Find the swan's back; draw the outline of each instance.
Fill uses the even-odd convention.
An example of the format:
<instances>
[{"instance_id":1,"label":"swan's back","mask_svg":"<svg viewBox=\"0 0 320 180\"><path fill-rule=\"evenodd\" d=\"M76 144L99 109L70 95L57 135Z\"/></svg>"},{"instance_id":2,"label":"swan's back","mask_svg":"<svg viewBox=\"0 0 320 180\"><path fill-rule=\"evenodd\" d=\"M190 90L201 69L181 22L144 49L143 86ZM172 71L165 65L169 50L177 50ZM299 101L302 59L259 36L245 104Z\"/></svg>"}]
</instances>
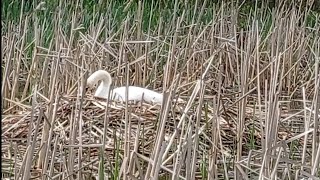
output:
<instances>
[{"instance_id":1,"label":"swan's back","mask_svg":"<svg viewBox=\"0 0 320 180\"><path fill-rule=\"evenodd\" d=\"M128 89L128 100L131 101L141 101L142 99L147 102L150 103L156 103L161 104L163 99L163 95L157 92L144 88L133 86L129 86ZM125 99L126 87L124 86L122 87L121 87L113 89L112 93L112 97L114 100L121 101L125 101Z\"/></svg>"}]
</instances>

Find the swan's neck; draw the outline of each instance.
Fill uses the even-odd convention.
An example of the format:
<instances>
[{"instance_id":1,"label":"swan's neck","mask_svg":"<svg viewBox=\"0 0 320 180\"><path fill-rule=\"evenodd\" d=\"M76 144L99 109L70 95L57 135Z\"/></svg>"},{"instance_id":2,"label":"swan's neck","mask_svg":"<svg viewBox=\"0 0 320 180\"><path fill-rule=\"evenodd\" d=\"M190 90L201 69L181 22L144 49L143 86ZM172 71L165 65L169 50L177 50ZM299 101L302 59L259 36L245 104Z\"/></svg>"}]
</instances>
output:
<instances>
[{"instance_id":1,"label":"swan's neck","mask_svg":"<svg viewBox=\"0 0 320 180\"><path fill-rule=\"evenodd\" d=\"M95 96L98 97L106 98L107 100L109 93L110 89L110 85L111 83L107 81L104 79L103 79L97 89L95 93Z\"/></svg>"}]
</instances>

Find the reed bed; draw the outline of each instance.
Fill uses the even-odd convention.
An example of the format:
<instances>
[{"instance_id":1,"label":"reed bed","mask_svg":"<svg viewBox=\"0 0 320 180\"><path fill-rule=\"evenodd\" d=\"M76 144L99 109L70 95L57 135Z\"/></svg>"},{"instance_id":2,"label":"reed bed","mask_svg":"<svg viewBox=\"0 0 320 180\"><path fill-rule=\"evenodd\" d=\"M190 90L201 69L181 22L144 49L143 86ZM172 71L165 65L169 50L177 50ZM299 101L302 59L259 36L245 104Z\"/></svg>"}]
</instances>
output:
<instances>
[{"instance_id":1,"label":"reed bed","mask_svg":"<svg viewBox=\"0 0 320 180\"><path fill-rule=\"evenodd\" d=\"M2 177L12 179L244 179L319 179L320 139L319 111L320 107L319 83L320 37L320 16L313 4L284 1L272 6L264 1L254 4L247 2L227 2L195 1L185 2L99 1L99 5L85 0L71 2L61 0L56 3L50 2L4 1L2 28L2 149ZM140 102L127 102L123 103L93 98L93 92L86 90L86 78L97 69L105 69L113 75L113 87L133 85L154 89L164 94L165 100L160 106ZM186 102L178 103L172 100L178 96Z\"/></svg>"}]
</instances>

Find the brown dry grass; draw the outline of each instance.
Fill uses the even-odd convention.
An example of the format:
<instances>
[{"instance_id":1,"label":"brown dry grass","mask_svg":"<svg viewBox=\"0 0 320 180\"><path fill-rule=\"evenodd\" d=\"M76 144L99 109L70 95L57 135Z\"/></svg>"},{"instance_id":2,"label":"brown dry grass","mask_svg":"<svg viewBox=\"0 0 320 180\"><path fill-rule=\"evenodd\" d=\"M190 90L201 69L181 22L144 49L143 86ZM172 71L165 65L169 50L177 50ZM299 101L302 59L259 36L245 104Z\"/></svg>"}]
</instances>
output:
<instances>
[{"instance_id":1,"label":"brown dry grass","mask_svg":"<svg viewBox=\"0 0 320 180\"><path fill-rule=\"evenodd\" d=\"M70 12L63 9L67 4L60 0L61 7L54 12L52 39L47 43L46 30L47 24L38 17L37 11L27 14L21 13L18 23L3 21L5 30L2 35L2 140L2 176L17 179L41 178L46 179L87 179L91 178L126 179L284 179L316 178L320 175L319 112L320 105L319 90L320 25L319 14L315 20L316 24L312 29L308 25L307 13L312 13L307 7L303 8L294 4L280 5L271 12L256 9L250 15L242 14L234 4L220 4L215 7L211 21L203 21L207 10L206 3L196 5L197 9L185 9L177 16L178 0L169 24L161 15L155 29L151 28L151 18L146 21L142 16L145 11L143 4L138 2L135 12L123 11L128 14L117 30L113 28L112 7L108 5L108 12L97 21L92 20L87 31L83 31L81 8ZM84 91L87 75L99 69L105 69L113 74L114 86L133 85L147 87L165 93L167 99L160 107L141 103L137 104L109 102L101 102L92 98L91 93ZM183 98L187 103L175 104L171 99L176 96ZM63 26L65 12L70 16L70 26ZM142 25L149 22L149 28L145 32ZM134 3L126 4L129 9ZM248 20L243 24L244 17Z\"/></svg>"}]
</instances>

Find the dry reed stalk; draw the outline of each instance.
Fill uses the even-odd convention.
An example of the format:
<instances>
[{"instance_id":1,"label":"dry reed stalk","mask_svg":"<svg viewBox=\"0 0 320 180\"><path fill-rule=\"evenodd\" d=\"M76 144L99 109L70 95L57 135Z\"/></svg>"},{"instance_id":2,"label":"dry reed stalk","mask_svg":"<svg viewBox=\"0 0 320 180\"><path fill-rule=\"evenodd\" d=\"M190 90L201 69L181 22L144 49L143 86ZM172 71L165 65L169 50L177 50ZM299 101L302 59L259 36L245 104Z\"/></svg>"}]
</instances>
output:
<instances>
[{"instance_id":1,"label":"dry reed stalk","mask_svg":"<svg viewBox=\"0 0 320 180\"><path fill-rule=\"evenodd\" d=\"M313 127L314 127L312 143L312 162L313 167L311 173L311 175L315 175L316 167L318 163L319 165L319 159L320 139L319 141L320 133L320 128L318 128L320 125L319 119L320 115L319 108L320 110L320 94L319 90L320 86L320 78L319 76L320 72L319 68L320 64L320 58L319 60L320 54L320 47L319 42L320 44L320 38L319 38L313 42L318 45L314 47L313 53L315 57L319 57L315 60L315 65L314 63L315 68L314 70L315 74L314 81L314 86L315 88L313 100L314 104L313 106L315 111L313 115L314 119L313 118L314 123ZM318 145L318 149L317 151L317 147Z\"/></svg>"},{"instance_id":2,"label":"dry reed stalk","mask_svg":"<svg viewBox=\"0 0 320 180\"><path fill-rule=\"evenodd\" d=\"M31 174L30 172L32 164L33 159L33 155L34 153L37 140L37 134L38 136L40 122L43 117L42 114L43 112L41 108L40 107L40 111L35 128L35 131L32 139L31 133L31 129L33 129L32 123L30 123L30 126L28 136L29 136L28 141L28 150L30 150L26 152L27 157L26 158L23 175L23 179L29 179ZM39 108L38 105L36 98L37 100L37 86L35 86L32 99L32 109L33 109L31 113L31 120L33 120L34 115L36 108Z\"/></svg>"},{"instance_id":3,"label":"dry reed stalk","mask_svg":"<svg viewBox=\"0 0 320 180\"><path fill-rule=\"evenodd\" d=\"M50 128L48 134L48 140L44 142L43 147L49 147L51 146L51 141L53 137L53 131L55 127L54 122L55 118L56 120L58 105L60 101L60 97L58 94L55 98L55 103L53 109L53 111L52 120L49 122L46 121L46 123L48 123ZM47 148L45 151L44 157L43 161L44 161L42 168L42 173L45 174L49 165L49 154L53 154L56 152L54 151L52 152L51 153L49 148ZM54 161L53 156L52 156L51 162L52 164ZM45 177L44 175L43 180Z\"/></svg>"},{"instance_id":4,"label":"dry reed stalk","mask_svg":"<svg viewBox=\"0 0 320 180\"><path fill-rule=\"evenodd\" d=\"M46 155L45 154L47 150L47 146L46 143L48 143L49 134L50 130L50 126L51 126L54 119L52 118L54 113L53 110L54 107L53 104L55 97L54 97L57 92L53 91L56 89L57 83L58 70L60 58L61 50L60 51L58 55L57 60L54 65L55 65L52 71L53 77L51 77L50 86L50 104L49 108L46 113L48 117L49 121L50 122L45 121L45 124L42 130L41 147L43 143L43 147L40 152L38 162L38 167L41 168L45 165L43 163ZM58 90L60 89L58 88L57 88Z\"/></svg>"},{"instance_id":5,"label":"dry reed stalk","mask_svg":"<svg viewBox=\"0 0 320 180\"><path fill-rule=\"evenodd\" d=\"M22 58L22 52L20 51L18 57L14 57L15 60L17 58L17 60L15 68L13 70L14 73L13 74L14 79L13 80L11 92L11 100L15 100L17 93L19 74L20 76L20 69ZM28 19L28 17L26 17L25 22L23 28L24 28L23 31L22 37L20 45L20 49L24 49L25 42L27 29ZM20 17L21 19L22 21L22 17ZM20 27L22 27L21 25Z\"/></svg>"},{"instance_id":6,"label":"dry reed stalk","mask_svg":"<svg viewBox=\"0 0 320 180\"><path fill-rule=\"evenodd\" d=\"M6 60L5 68L2 80L2 84L1 93L3 97L10 97L9 94L10 89L11 89L9 85L10 84L9 81L10 72L13 67L12 68L12 63L11 59L13 58L14 47L16 40L16 36L12 35L8 37L6 47L7 47L6 51L8 52L1 51L8 57L3 57L9 60L7 62ZM5 110L7 108L8 104L2 97L2 104ZM10 23L8 29L12 29L11 25Z\"/></svg>"},{"instance_id":7,"label":"dry reed stalk","mask_svg":"<svg viewBox=\"0 0 320 180\"><path fill-rule=\"evenodd\" d=\"M186 162L188 164L186 165L191 165L191 166L188 173L188 168L186 172L187 174L186 179L195 179L195 175L197 167L196 166L198 150L199 142L199 133L201 117L202 109L203 105L203 101L205 89L205 85L203 83L201 87L200 86L200 90L199 97L200 95L199 104L197 110L196 117L195 130L194 128L195 134L194 138L190 132L188 139L189 141L190 139L190 144L192 144L193 145L192 147L193 151L192 152L192 160L190 156L189 155L190 160ZM192 150L190 149L189 149L190 151ZM191 149L191 145L190 146Z\"/></svg>"},{"instance_id":8,"label":"dry reed stalk","mask_svg":"<svg viewBox=\"0 0 320 180\"><path fill-rule=\"evenodd\" d=\"M76 106L77 110L76 121L79 123L78 128L79 143L78 156L78 177L82 178L82 174L80 170L82 167L82 155L83 150L81 146L83 142L82 137L83 131L82 133L83 124L84 124L82 116L83 104L85 92L86 82L86 78L82 78L81 83L79 83L78 90L78 98ZM79 73L80 77L86 77L88 76L83 76L83 72ZM84 64L84 60L82 60L82 67Z\"/></svg>"}]
</instances>

